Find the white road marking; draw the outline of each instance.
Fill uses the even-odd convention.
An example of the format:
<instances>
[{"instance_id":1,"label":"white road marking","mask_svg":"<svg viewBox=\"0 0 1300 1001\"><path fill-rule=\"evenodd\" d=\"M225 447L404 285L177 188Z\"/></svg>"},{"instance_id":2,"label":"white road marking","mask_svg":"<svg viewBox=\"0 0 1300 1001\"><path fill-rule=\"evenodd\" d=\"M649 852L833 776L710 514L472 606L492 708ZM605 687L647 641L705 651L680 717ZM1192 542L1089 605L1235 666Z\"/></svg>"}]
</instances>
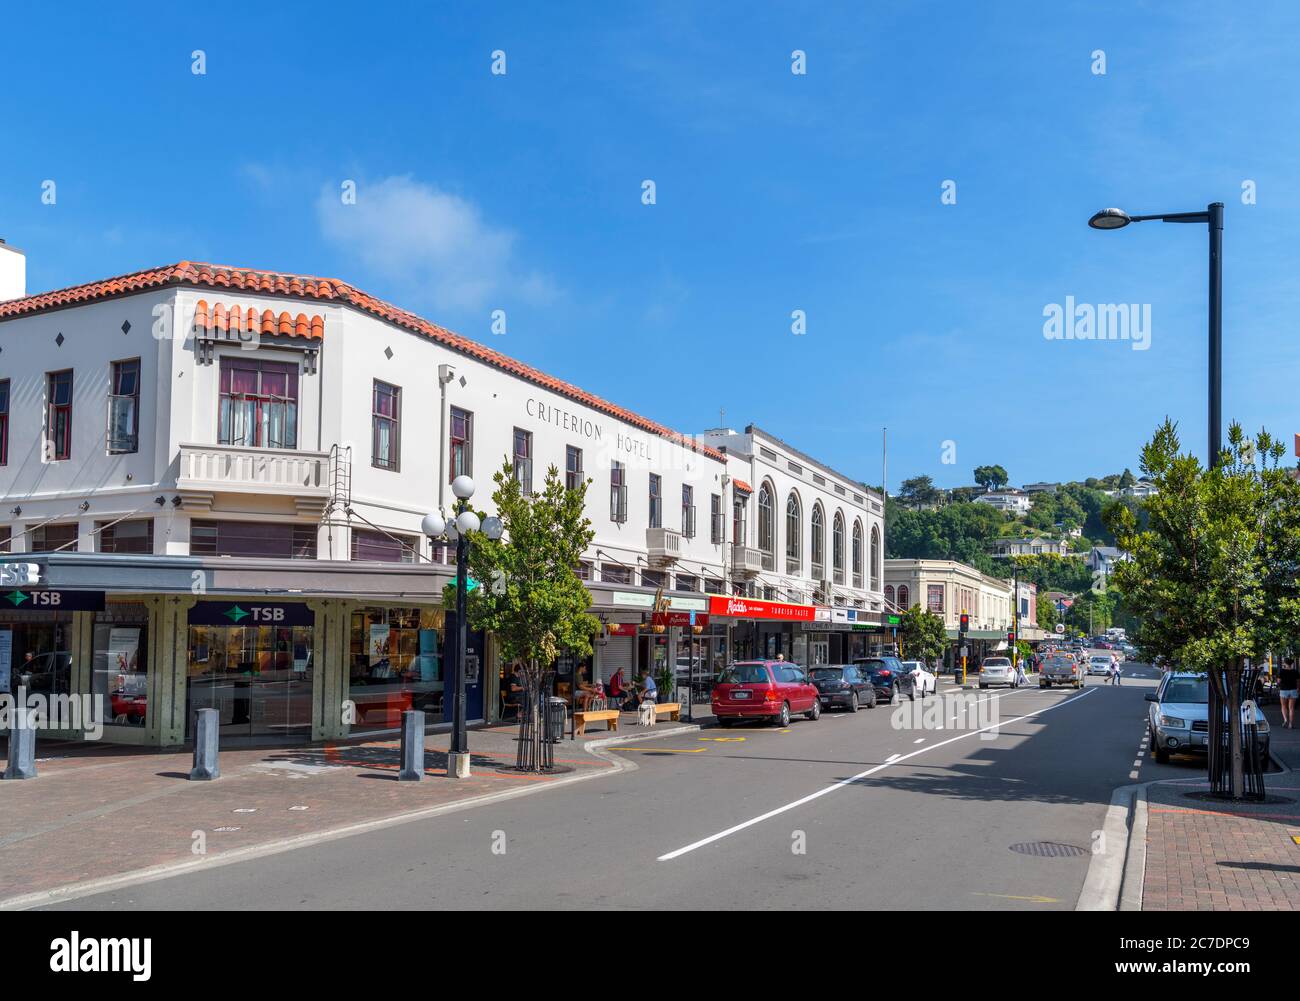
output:
<instances>
[{"instance_id":1,"label":"white road marking","mask_svg":"<svg viewBox=\"0 0 1300 1001\"><path fill-rule=\"evenodd\" d=\"M919 738L914 741L914 744L919 744L924 743L925 739L926 738Z\"/></svg>"},{"instance_id":2,"label":"white road marking","mask_svg":"<svg viewBox=\"0 0 1300 1001\"><path fill-rule=\"evenodd\" d=\"M1097 689L1086 689L1076 696L1021 716L962 734L903 755L893 754L883 763L821 789L813 793L722 831L658 857L657 861L669 861L723 839L741 831L806 804L872 775L892 765L969 737L1038 716L1078 701Z\"/></svg>"},{"instance_id":3,"label":"white road marking","mask_svg":"<svg viewBox=\"0 0 1300 1001\"><path fill-rule=\"evenodd\" d=\"M1136 769L1130 772L1129 777L1131 779L1136 779L1139 777L1139 773Z\"/></svg>"}]
</instances>

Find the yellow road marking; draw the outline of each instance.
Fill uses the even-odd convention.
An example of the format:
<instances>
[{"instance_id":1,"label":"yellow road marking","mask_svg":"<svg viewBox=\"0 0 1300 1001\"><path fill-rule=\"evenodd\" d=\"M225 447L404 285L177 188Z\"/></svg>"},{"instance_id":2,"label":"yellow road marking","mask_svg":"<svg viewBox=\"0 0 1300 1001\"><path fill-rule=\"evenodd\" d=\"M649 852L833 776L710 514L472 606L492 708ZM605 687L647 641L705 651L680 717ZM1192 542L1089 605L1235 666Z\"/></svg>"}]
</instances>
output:
<instances>
[{"instance_id":1,"label":"yellow road marking","mask_svg":"<svg viewBox=\"0 0 1300 1001\"><path fill-rule=\"evenodd\" d=\"M615 747L611 750L624 751L631 751L647 753L701 753L707 750L707 748L700 748L684 749L655 747L651 748L629 747Z\"/></svg>"},{"instance_id":2,"label":"yellow road marking","mask_svg":"<svg viewBox=\"0 0 1300 1001\"><path fill-rule=\"evenodd\" d=\"M748 738L742 737L701 737L697 740L704 741L727 742L743 742Z\"/></svg>"},{"instance_id":3,"label":"yellow road marking","mask_svg":"<svg viewBox=\"0 0 1300 1001\"><path fill-rule=\"evenodd\" d=\"M974 891L974 895L978 895L1002 898L1005 899L1020 900L1038 903L1054 903L1061 901L1058 899L1039 895L1031 896L1024 896L990 893L985 893Z\"/></svg>"}]
</instances>

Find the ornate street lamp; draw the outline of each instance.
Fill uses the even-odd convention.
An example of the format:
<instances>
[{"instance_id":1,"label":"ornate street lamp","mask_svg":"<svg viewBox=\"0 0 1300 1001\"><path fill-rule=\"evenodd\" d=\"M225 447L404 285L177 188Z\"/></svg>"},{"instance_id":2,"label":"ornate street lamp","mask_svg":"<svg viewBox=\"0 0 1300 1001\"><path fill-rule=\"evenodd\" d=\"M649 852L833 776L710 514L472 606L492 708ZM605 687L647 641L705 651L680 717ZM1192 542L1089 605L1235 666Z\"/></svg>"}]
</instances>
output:
<instances>
[{"instance_id":1,"label":"ornate street lamp","mask_svg":"<svg viewBox=\"0 0 1300 1001\"><path fill-rule=\"evenodd\" d=\"M500 539L503 528L500 518L490 517L480 522L479 515L470 508L469 501L476 489L471 477L460 475L454 479L451 486L456 499L453 518L449 521L440 513L428 513L422 521L422 530L430 540L456 544L456 609L458 634L452 694L452 730L447 771L449 777L463 778L470 776L470 757L467 745L466 720L465 661L468 636L466 607L468 588L468 574L467 563L471 533L482 531L490 539Z\"/></svg>"}]
</instances>

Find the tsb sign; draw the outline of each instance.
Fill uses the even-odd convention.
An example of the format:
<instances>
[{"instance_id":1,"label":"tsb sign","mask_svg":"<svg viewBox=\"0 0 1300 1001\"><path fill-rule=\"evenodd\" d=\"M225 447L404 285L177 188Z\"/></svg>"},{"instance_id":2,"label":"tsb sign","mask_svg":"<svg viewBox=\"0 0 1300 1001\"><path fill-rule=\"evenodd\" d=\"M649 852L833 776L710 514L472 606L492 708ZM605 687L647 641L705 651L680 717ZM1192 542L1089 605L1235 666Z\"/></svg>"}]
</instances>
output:
<instances>
[{"instance_id":1,"label":"tsb sign","mask_svg":"<svg viewBox=\"0 0 1300 1001\"><path fill-rule=\"evenodd\" d=\"M41 578L41 566L33 563L0 563L0 587L30 585L39 582Z\"/></svg>"}]
</instances>

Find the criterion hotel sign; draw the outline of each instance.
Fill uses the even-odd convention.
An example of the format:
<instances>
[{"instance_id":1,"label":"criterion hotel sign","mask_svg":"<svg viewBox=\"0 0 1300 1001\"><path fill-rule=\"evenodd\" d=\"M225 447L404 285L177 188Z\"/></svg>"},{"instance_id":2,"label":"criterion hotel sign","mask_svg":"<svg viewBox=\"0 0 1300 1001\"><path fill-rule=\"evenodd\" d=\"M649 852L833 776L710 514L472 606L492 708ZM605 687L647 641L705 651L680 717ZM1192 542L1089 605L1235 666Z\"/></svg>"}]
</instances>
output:
<instances>
[{"instance_id":1,"label":"criterion hotel sign","mask_svg":"<svg viewBox=\"0 0 1300 1001\"><path fill-rule=\"evenodd\" d=\"M811 605L792 604L737 597L711 596L709 603L709 614L718 616L785 621L813 621L816 613L815 607Z\"/></svg>"}]
</instances>

